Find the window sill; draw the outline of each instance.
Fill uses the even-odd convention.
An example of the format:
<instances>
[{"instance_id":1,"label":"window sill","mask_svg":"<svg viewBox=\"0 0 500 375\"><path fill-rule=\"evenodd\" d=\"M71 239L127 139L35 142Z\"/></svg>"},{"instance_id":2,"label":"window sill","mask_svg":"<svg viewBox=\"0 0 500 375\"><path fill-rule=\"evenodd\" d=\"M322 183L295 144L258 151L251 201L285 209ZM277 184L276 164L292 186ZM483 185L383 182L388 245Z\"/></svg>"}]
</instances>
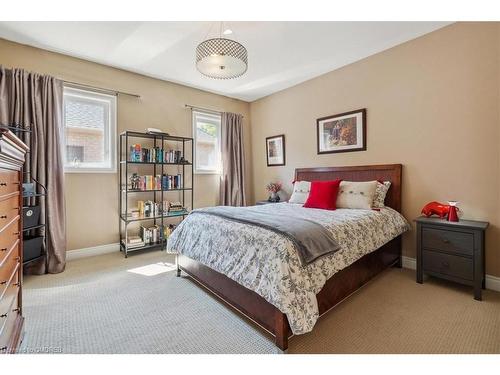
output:
<instances>
[{"instance_id":1,"label":"window sill","mask_svg":"<svg viewBox=\"0 0 500 375\"><path fill-rule=\"evenodd\" d=\"M218 171L194 171L194 174L197 175L221 175L222 173Z\"/></svg>"},{"instance_id":2,"label":"window sill","mask_svg":"<svg viewBox=\"0 0 500 375\"><path fill-rule=\"evenodd\" d=\"M64 171L65 174L86 174L90 173L94 174L98 173L99 174L105 173L114 174L118 173L116 168L112 169L106 169L78 168L65 168Z\"/></svg>"}]
</instances>

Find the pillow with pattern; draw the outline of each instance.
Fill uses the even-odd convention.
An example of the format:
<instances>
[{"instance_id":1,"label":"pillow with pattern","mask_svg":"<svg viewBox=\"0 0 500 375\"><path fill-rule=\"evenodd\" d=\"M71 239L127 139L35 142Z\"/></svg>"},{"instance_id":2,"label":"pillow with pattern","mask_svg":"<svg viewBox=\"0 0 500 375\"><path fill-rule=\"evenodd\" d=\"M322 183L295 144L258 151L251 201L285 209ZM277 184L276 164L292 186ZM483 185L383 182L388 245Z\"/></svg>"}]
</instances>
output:
<instances>
[{"instance_id":1,"label":"pillow with pattern","mask_svg":"<svg viewBox=\"0 0 500 375\"><path fill-rule=\"evenodd\" d=\"M310 191L311 187L311 182L307 181L295 181L292 195L289 200L288 203L293 203L304 204L309 196Z\"/></svg>"},{"instance_id":2,"label":"pillow with pattern","mask_svg":"<svg viewBox=\"0 0 500 375\"><path fill-rule=\"evenodd\" d=\"M388 191L391 185L391 181L386 181L382 182L378 181L372 206L374 208L381 208L385 207L385 199Z\"/></svg>"},{"instance_id":3,"label":"pillow with pattern","mask_svg":"<svg viewBox=\"0 0 500 375\"><path fill-rule=\"evenodd\" d=\"M339 189L336 204L337 208L362 209L371 209L374 200L375 192L378 183L375 179L374 181L361 182L345 181L341 181Z\"/></svg>"}]
</instances>

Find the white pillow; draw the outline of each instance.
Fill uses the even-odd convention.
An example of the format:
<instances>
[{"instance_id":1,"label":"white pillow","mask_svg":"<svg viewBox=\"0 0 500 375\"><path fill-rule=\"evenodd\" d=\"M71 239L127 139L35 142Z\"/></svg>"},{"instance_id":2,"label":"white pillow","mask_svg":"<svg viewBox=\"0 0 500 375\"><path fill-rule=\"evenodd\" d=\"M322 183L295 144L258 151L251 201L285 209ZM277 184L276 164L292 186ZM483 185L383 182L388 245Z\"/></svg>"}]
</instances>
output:
<instances>
[{"instance_id":1,"label":"white pillow","mask_svg":"<svg viewBox=\"0 0 500 375\"><path fill-rule=\"evenodd\" d=\"M337 208L366 209L371 209L374 200L375 192L378 182L376 181L361 182L341 181L336 204Z\"/></svg>"},{"instance_id":2,"label":"white pillow","mask_svg":"<svg viewBox=\"0 0 500 375\"><path fill-rule=\"evenodd\" d=\"M290 203L294 203L303 204L305 203L309 195L311 187L311 182L307 181L297 181L294 183L294 187L293 192L288 202Z\"/></svg>"},{"instance_id":3,"label":"white pillow","mask_svg":"<svg viewBox=\"0 0 500 375\"><path fill-rule=\"evenodd\" d=\"M375 208L381 208L385 207L385 199L388 191L391 185L391 181L384 181L383 183L379 182L378 181L377 185L374 198L372 207Z\"/></svg>"}]
</instances>

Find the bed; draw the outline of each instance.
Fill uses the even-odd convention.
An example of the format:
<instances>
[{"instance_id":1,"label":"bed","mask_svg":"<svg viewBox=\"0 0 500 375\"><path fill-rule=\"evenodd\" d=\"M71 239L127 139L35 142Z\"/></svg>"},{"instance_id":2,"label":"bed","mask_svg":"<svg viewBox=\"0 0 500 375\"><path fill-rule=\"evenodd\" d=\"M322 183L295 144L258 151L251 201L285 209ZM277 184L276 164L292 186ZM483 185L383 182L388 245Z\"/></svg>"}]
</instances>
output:
<instances>
[{"instance_id":1,"label":"bed","mask_svg":"<svg viewBox=\"0 0 500 375\"><path fill-rule=\"evenodd\" d=\"M408 224L401 215L401 164L384 165L295 169L295 180L328 180L339 179L355 181L383 180L392 182L384 203L387 207L379 211L359 210L339 210L333 211L310 209L287 203L259 206L254 209L298 216L304 215L328 226L331 221L331 233L341 240L341 250L323 257L306 266L299 264L293 245L277 233L224 219L207 215L190 215L173 234L172 242L169 238L169 250L177 253L178 276L183 271L195 281L274 336L276 345L282 350L288 349L288 339L294 334L301 334L311 331L318 318L358 289L376 275L391 266L401 267L401 233L407 230Z\"/></svg>"}]
</instances>

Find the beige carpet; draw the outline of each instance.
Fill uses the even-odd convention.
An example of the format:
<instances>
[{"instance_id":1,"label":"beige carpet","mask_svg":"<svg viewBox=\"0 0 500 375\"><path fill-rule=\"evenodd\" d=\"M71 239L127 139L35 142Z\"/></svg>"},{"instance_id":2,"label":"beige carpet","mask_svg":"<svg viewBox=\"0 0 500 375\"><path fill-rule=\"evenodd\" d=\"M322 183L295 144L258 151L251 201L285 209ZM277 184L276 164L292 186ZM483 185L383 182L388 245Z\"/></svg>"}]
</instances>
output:
<instances>
[{"instance_id":1,"label":"beige carpet","mask_svg":"<svg viewBox=\"0 0 500 375\"><path fill-rule=\"evenodd\" d=\"M71 261L65 272L57 275L31 276L25 278L24 310L26 317L26 334L23 346L25 352L35 352L39 347L49 352L78 353L278 353L269 337L186 278L175 278L171 258L160 251L132 255L126 260L118 253ZM500 353L500 293L484 291L483 302L473 301L471 288L429 278L422 286L414 282L414 271L393 268L385 272L319 320L312 333L293 337L290 341L289 353Z\"/></svg>"}]
</instances>

